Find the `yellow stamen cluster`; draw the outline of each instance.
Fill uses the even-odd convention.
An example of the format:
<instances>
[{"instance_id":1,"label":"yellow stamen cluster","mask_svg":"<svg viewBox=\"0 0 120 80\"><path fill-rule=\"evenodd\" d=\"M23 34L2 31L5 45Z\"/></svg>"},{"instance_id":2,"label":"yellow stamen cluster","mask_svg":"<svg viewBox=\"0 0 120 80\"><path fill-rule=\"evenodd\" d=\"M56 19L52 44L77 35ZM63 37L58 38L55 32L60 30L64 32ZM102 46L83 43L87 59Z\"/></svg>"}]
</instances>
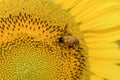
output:
<instances>
[{"instance_id":1,"label":"yellow stamen cluster","mask_svg":"<svg viewBox=\"0 0 120 80\"><path fill-rule=\"evenodd\" d=\"M89 80L89 68L87 50L83 39L81 34L78 30L77 25L74 21L70 14L68 12L61 9L60 6L55 5L52 3L48 1L38 0L31 0L27 2L25 0L21 0L19 1L15 0L13 1L8 1L0 2L0 80ZM71 47L71 48L67 47L67 45L59 45L56 40L60 37L70 33L78 39L80 43L78 46Z\"/></svg>"}]
</instances>

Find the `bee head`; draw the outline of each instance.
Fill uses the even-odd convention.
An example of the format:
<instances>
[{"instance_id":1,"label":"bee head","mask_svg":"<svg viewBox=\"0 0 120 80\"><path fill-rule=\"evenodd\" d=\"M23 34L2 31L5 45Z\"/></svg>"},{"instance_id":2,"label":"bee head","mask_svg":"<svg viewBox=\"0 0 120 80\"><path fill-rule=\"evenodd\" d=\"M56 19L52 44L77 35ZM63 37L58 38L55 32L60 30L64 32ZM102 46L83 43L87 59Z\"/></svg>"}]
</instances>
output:
<instances>
[{"instance_id":1,"label":"bee head","mask_svg":"<svg viewBox=\"0 0 120 80\"><path fill-rule=\"evenodd\" d=\"M65 40L63 36L57 39L57 43L64 43L64 39Z\"/></svg>"}]
</instances>

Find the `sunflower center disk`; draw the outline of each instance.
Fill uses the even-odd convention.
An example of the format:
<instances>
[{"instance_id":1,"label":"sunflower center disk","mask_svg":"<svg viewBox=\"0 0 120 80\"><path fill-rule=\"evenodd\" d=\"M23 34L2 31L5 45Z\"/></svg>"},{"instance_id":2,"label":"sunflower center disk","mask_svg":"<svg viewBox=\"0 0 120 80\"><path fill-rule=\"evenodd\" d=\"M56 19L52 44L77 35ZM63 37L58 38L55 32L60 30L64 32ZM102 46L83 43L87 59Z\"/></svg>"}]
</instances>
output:
<instances>
[{"instance_id":1,"label":"sunflower center disk","mask_svg":"<svg viewBox=\"0 0 120 80\"><path fill-rule=\"evenodd\" d=\"M67 32L65 34L65 25L57 25L53 22L49 20L45 20L40 18L34 18L30 15L28 14L19 13L19 14L14 16L10 14L8 17L0 19L0 67L0 79L3 80L80 80L87 79L88 75L89 74L85 75L88 70L86 52L83 46L82 48L80 43L80 45L69 48L67 44L66 46L64 43L59 43L55 41L60 37L64 36ZM64 44L62 45L59 44Z\"/></svg>"}]
</instances>

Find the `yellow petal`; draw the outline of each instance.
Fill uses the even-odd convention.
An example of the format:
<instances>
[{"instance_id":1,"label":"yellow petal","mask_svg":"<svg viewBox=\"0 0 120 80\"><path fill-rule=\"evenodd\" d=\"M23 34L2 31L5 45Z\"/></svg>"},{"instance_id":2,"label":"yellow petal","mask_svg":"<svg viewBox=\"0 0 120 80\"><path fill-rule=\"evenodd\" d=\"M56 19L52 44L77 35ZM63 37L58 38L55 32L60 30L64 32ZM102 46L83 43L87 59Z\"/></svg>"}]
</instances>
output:
<instances>
[{"instance_id":1,"label":"yellow petal","mask_svg":"<svg viewBox=\"0 0 120 80\"><path fill-rule=\"evenodd\" d=\"M91 64L91 69L93 72L101 77L104 77L109 80L120 80L120 76L119 78L120 74L120 66L107 62L103 61L104 62L96 62L98 63L91 62L92 66ZM96 80L97 80L97 79L96 78Z\"/></svg>"},{"instance_id":2,"label":"yellow petal","mask_svg":"<svg viewBox=\"0 0 120 80\"><path fill-rule=\"evenodd\" d=\"M87 43L96 42L109 42L113 41L120 40L120 35L117 34L120 34L120 26L115 26L117 27L107 28L109 29L95 30L87 30L83 32L84 34L85 39Z\"/></svg>"},{"instance_id":3,"label":"yellow petal","mask_svg":"<svg viewBox=\"0 0 120 80\"><path fill-rule=\"evenodd\" d=\"M112 48L110 49L114 48L118 49L119 47L117 43L113 42L93 42L95 43L90 43L88 44L88 48L92 50L104 50L109 49Z\"/></svg>"},{"instance_id":4,"label":"yellow petal","mask_svg":"<svg viewBox=\"0 0 120 80\"><path fill-rule=\"evenodd\" d=\"M120 49L119 44L115 43L116 42L106 43L99 42L97 43L92 43L88 45L90 59L97 59L94 61L100 61L98 60L103 61L110 61L112 63L120 62L120 52L119 47Z\"/></svg>"},{"instance_id":5,"label":"yellow petal","mask_svg":"<svg viewBox=\"0 0 120 80\"><path fill-rule=\"evenodd\" d=\"M102 78L95 75L91 75L91 76L90 80L104 80Z\"/></svg>"},{"instance_id":6,"label":"yellow petal","mask_svg":"<svg viewBox=\"0 0 120 80\"><path fill-rule=\"evenodd\" d=\"M102 10L93 14L88 17L84 18L83 22L80 26L80 28L82 31L87 30L96 30L110 28L115 26L120 25L119 21L120 15L120 5L115 5L117 6L113 6Z\"/></svg>"},{"instance_id":7,"label":"yellow petal","mask_svg":"<svg viewBox=\"0 0 120 80\"><path fill-rule=\"evenodd\" d=\"M82 1L78 3L75 7L71 9L70 13L75 16L76 16L75 19L77 22L84 20L84 17L90 16L90 15L95 13L105 8L119 4L120 4L120 2L119 2L116 0L108 0L110 1L106 0L82 0Z\"/></svg>"},{"instance_id":8,"label":"yellow petal","mask_svg":"<svg viewBox=\"0 0 120 80\"><path fill-rule=\"evenodd\" d=\"M87 10L89 9L87 8L91 9L89 8L95 6L92 4L97 4L98 0L80 0L82 1L78 3L75 7L71 9L70 13L74 15L74 16L81 15L81 13L86 11ZM100 1L99 2L103 2L101 1ZM101 3L99 3L99 4L100 4Z\"/></svg>"},{"instance_id":9,"label":"yellow petal","mask_svg":"<svg viewBox=\"0 0 120 80\"><path fill-rule=\"evenodd\" d=\"M105 50L101 49L101 50L90 49L89 52L90 58L91 56L94 57L100 57L102 59L115 60L120 60L120 50L115 48L113 49L114 48L110 49L112 48Z\"/></svg>"}]
</instances>

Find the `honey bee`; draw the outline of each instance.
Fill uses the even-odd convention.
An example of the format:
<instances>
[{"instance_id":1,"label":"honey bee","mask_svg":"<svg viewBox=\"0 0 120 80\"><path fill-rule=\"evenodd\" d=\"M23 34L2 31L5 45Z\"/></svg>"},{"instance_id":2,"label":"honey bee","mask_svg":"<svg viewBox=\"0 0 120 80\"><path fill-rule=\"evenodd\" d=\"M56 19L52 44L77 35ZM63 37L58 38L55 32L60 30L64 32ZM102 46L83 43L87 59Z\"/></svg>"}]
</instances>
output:
<instances>
[{"instance_id":1,"label":"honey bee","mask_svg":"<svg viewBox=\"0 0 120 80\"><path fill-rule=\"evenodd\" d=\"M79 44L79 40L75 37L71 35L67 35L69 36L63 36L59 38L58 38L57 42L68 46L70 48L74 46Z\"/></svg>"}]
</instances>

